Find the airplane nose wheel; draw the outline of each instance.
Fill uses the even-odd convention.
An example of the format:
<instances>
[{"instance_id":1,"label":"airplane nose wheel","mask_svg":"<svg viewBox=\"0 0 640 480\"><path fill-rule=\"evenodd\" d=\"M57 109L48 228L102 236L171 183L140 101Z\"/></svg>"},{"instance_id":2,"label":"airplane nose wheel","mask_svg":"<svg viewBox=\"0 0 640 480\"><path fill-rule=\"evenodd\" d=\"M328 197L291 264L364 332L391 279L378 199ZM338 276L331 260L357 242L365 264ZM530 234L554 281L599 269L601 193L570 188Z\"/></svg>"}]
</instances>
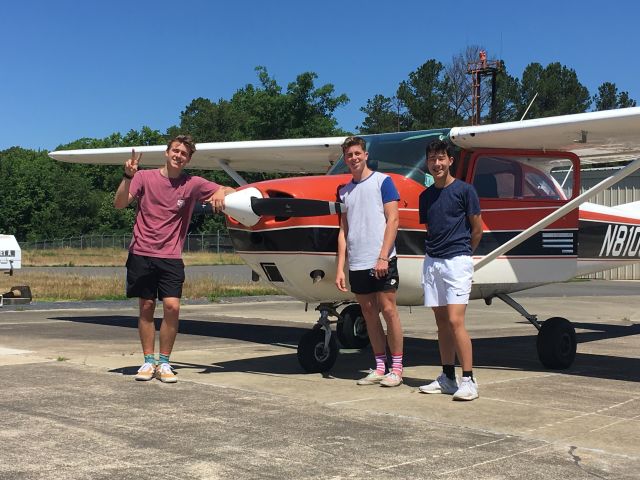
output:
<instances>
[{"instance_id":1,"label":"airplane nose wheel","mask_svg":"<svg viewBox=\"0 0 640 480\"><path fill-rule=\"evenodd\" d=\"M300 339L297 350L297 357L300 364L305 371L309 373L318 373L325 372L331 369L336 362L339 351L336 338L331 329L328 317L328 312L321 311L321 318L313 329L305 333Z\"/></svg>"},{"instance_id":2,"label":"airplane nose wheel","mask_svg":"<svg viewBox=\"0 0 640 480\"><path fill-rule=\"evenodd\" d=\"M552 317L545 321L542 325L538 333L537 340L537 349L539 358L541 362L546 368L553 369L565 369L570 367L574 361L576 353L577 345L575 330L568 320L560 317Z\"/></svg>"}]
</instances>

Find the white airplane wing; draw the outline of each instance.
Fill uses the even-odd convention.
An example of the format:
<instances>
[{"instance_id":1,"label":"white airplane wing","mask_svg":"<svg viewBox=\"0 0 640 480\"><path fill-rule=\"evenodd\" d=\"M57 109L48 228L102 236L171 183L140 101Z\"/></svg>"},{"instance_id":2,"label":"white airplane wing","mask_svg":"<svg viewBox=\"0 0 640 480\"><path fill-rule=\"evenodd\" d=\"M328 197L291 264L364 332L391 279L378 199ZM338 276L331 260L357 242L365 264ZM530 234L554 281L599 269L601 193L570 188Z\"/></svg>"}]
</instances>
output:
<instances>
[{"instance_id":1,"label":"white airplane wing","mask_svg":"<svg viewBox=\"0 0 640 480\"><path fill-rule=\"evenodd\" d=\"M570 151L580 156L582 164L631 160L640 157L640 107L586 113L479 126L455 127L449 133L451 141L458 146L469 149L492 148L550 150Z\"/></svg>"},{"instance_id":2,"label":"white airplane wing","mask_svg":"<svg viewBox=\"0 0 640 480\"><path fill-rule=\"evenodd\" d=\"M235 171L252 172L303 173L325 173L341 154L341 145L346 137L326 137L322 138L253 141L206 143L196 144L196 151L189 164L189 168L216 170L227 170L227 166ZM84 164L121 165L130 157L132 147L51 151L49 156L59 161ZM143 153L140 165L147 167L159 167L164 165L166 145L133 147L137 153Z\"/></svg>"}]
</instances>

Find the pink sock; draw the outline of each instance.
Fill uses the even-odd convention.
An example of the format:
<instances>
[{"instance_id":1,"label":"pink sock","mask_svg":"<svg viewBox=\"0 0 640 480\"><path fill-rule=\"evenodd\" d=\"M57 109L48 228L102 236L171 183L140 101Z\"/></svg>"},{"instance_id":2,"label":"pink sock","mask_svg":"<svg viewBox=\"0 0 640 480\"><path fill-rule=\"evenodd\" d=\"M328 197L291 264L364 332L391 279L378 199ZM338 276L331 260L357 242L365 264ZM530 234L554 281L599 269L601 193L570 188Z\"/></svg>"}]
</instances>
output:
<instances>
[{"instance_id":1,"label":"pink sock","mask_svg":"<svg viewBox=\"0 0 640 480\"><path fill-rule=\"evenodd\" d=\"M384 375L386 367L385 365L386 357L386 353L377 354L376 352L375 356L376 364L376 372L381 375Z\"/></svg>"},{"instance_id":2,"label":"pink sock","mask_svg":"<svg viewBox=\"0 0 640 480\"><path fill-rule=\"evenodd\" d=\"M399 354L392 354L392 365L391 370L397 374L401 376L403 372L403 354L401 353Z\"/></svg>"}]
</instances>

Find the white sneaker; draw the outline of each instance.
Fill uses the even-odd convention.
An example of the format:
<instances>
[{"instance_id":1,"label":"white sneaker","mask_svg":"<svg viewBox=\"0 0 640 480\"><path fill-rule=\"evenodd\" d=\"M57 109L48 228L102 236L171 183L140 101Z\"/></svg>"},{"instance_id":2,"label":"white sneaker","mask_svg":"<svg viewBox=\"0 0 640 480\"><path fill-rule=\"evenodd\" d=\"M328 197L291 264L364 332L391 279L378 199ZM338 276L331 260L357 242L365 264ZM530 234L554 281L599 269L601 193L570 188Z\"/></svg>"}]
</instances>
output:
<instances>
[{"instance_id":1,"label":"white sneaker","mask_svg":"<svg viewBox=\"0 0 640 480\"><path fill-rule=\"evenodd\" d=\"M154 376L156 367L153 363L145 362L138 370L134 378L138 381L146 381L151 380Z\"/></svg>"},{"instance_id":2,"label":"white sneaker","mask_svg":"<svg viewBox=\"0 0 640 480\"><path fill-rule=\"evenodd\" d=\"M156 369L155 375L157 379L164 383L177 383L177 378L171 367L169 363L161 363Z\"/></svg>"},{"instance_id":3,"label":"white sneaker","mask_svg":"<svg viewBox=\"0 0 640 480\"><path fill-rule=\"evenodd\" d=\"M437 379L430 383L419 387L419 391L423 393L432 394L440 393L445 394L454 394L458 389L458 384L456 379L452 380L447 377L443 372L437 378Z\"/></svg>"},{"instance_id":4,"label":"white sneaker","mask_svg":"<svg viewBox=\"0 0 640 480\"><path fill-rule=\"evenodd\" d=\"M380 382L380 385L386 387L395 387L401 385L403 382L402 376L397 373L392 371L385 376Z\"/></svg>"},{"instance_id":5,"label":"white sneaker","mask_svg":"<svg viewBox=\"0 0 640 480\"><path fill-rule=\"evenodd\" d=\"M458 390L454 393L453 398L455 400L463 400L468 401L473 400L479 397L478 390L478 385L476 381L471 377L462 377Z\"/></svg>"},{"instance_id":6,"label":"white sneaker","mask_svg":"<svg viewBox=\"0 0 640 480\"><path fill-rule=\"evenodd\" d=\"M385 374L380 374L375 370L370 369L365 377L358 380L356 385L371 385L378 384L385 378Z\"/></svg>"}]
</instances>

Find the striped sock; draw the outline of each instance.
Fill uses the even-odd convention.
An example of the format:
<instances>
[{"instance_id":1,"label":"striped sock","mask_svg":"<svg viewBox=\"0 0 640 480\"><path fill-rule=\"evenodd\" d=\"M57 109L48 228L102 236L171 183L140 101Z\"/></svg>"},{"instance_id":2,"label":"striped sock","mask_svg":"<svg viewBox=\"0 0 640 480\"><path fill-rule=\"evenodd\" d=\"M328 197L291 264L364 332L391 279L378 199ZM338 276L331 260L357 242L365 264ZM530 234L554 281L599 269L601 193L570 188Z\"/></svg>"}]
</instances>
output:
<instances>
[{"instance_id":1,"label":"striped sock","mask_svg":"<svg viewBox=\"0 0 640 480\"><path fill-rule=\"evenodd\" d=\"M392 359L392 365L391 370L400 376L402 376L403 370L403 353L395 354L392 353L391 357Z\"/></svg>"},{"instance_id":2,"label":"striped sock","mask_svg":"<svg viewBox=\"0 0 640 480\"><path fill-rule=\"evenodd\" d=\"M149 363L153 365L155 365L156 361L155 362L155 357L154 353L144 353L144 361L145 363Z\"/></svg>"},{"instance_id":3,"label":"striped sock","mask_svg":"<svg viewBox=\"0 0 640 480\"><path fill-rule=\"evenodd\" d=\"M376 366L376 372L381 375L384 375L386 370L386 364L385 366L386 357L386 353L382 352L384 353L377 353L375 354Z\"/></svg>"},{"instance_id":4,"label":"striped sock","mask_svg":"<svg viewBox=\"0 0 640 480\"><path fill-rule=\"evenodd\" d=\"M159 364L165 363L169 363L169 361L170 353L166 354L162 353L160 353L159 358Z\"/></svg>"}]
</instances>

